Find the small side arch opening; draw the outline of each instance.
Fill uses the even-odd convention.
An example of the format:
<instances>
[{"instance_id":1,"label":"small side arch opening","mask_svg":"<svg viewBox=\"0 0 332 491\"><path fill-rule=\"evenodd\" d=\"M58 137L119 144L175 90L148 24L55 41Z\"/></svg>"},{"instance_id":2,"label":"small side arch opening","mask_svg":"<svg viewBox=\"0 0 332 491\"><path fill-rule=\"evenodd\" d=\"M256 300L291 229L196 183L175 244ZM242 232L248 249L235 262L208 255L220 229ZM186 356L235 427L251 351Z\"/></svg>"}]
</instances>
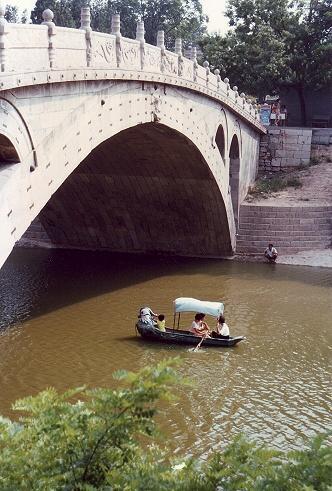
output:
<instances>
[{"instance_id":1,"label":"small side arch opening","mask_svg":"<svg viewBox=\"0 0 332 491\"><path fill-rule=\"evenodd\" d=\"M15 164L20 162L20 159L14 146L9 139L5 136L1 134L0 135L0 169L4 166Z\"/></svg>"},{"instance_id":2,"label":"small side arch opening","mask_svg":"<svg viewBox=\"0 0 332 491\"><path fill-rule=\"evenodd\" d=\"M215 141L220 153L222 158L225 164L225 138L224 131L222 125L219 125L218 129L216 134Z\"/></svg>"},{"instance_id":3,"label":"small side arch opening","mask_svg":"<svg viewBox=\"0 0 332 491\"><path fill-rule=\"evenodd\" d=\"M239 143L238 138L235 134L232 139L229 154L230 165L229 166L229 183L233 208L234 217L236 226L238 229L239 205L239 188L240 166L240 160Z\"/></svg>"}]
</instances>

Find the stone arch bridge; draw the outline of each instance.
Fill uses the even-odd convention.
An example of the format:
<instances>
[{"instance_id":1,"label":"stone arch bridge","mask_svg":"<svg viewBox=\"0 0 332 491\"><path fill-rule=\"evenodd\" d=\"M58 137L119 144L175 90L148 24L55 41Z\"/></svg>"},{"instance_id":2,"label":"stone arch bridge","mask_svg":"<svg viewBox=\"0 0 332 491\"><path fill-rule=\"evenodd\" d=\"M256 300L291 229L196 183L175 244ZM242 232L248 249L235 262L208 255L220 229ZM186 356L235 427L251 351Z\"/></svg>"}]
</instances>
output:
<instances>
[{"instance_id":1,"label":"stone arch bridge","mask_svg":"<svg viewBox=\"0 0 332 491\"><path fill-rule=\"evenodd\" d=\"M55 27L52 11L46 10L43 15L45 21L40 25L7 24L0 7L0 265L4 262L15 244L37 216L50 240L55 246L133 252L153 252L197 256L221 257L232 254L236 245L236 230L239 206L256 175L260 134L266 132L257 119L257 111L235 87L231 88L228 79L222 81L217 70L212 74L206 61L202 67L197 64L195 47L190 50L190 59L183 56L181 39L176 40L175 52L168 51L164 46L163 31L158 32L157 47L144 43L144 22L138 22L136 40L121 37L119 15L113 15L110 35L91 31L89 9L82 9L82 29Z\"/></svg>"}]
</instances>

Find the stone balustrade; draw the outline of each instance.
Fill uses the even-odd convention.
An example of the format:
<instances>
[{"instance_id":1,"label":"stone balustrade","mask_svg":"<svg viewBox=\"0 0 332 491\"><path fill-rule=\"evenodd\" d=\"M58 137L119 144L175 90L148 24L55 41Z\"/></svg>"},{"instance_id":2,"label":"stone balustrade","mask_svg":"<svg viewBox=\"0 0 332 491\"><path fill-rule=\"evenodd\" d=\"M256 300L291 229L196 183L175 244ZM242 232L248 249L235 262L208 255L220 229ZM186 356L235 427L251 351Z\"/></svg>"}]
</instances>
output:
<instances>
[{"instance_id":1,"label":"stone balustrade","mask_svg":"<svg viewBox=\"0 0 332 491\"><path fill-rule=\"evenodd\" d=\"M4 9L0 7L0 91L28 85L98 79L133 80L162 83L189 89L201 93L220 102L262 133L267 132L259 122L257 108L246 100L245 93L240 95L236 86L232 89L227 78L222 81L217 68L212 74L208 61L202 67L197 63L196 48L191 48L191 60L183 56L181 39L176 39L174 53L165 48L163 31L158 31L157 46L146 44L144 38L144 22L138 21L136 39L129 39L121 36L120 27L120 15L116 14L112 16L111 35L92 31L90 25L90 12L88 7L82 8L80 29L59 27L54 24L52 11L48 9L44 11L42 25L7 23L4 18Z\"/></svg>"}]
</instances>

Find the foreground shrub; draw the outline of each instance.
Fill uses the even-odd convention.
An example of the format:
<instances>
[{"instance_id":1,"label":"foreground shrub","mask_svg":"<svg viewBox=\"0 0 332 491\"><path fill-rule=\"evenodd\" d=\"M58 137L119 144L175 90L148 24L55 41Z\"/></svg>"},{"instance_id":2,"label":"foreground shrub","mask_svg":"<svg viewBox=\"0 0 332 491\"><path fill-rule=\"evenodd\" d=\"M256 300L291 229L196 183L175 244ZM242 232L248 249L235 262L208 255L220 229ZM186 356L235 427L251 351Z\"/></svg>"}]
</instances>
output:
<instances>
[{"instance_id":1,"label":"foreground shrub","mask_svg":"<svg viewBox=\"0 0 332 491\"><path fill-rule=\"evenodd\" d=\"M152 438L156 436L154 417L156 413L156 405L160 399L172 399L171 389L178 379L175 369L178 361L173 359L135 373L127 372L118 372L115 377L128 385L117 389L101 389L89 390L82 388L59 394L53 389L49 389L36 396L17 401L14 408L23 414L17 423L4 418L0 419L0 490L12 491L31 490L140 490L144 491L181 490L220 490L328 490L332 484L332 455L331 448L323 436L317 436L305 450L285 454L248 441L240 436L221 453L215 453L205 465L190 459L174 462L155 446L151 446Z\"/></svg>"}]
</instances>

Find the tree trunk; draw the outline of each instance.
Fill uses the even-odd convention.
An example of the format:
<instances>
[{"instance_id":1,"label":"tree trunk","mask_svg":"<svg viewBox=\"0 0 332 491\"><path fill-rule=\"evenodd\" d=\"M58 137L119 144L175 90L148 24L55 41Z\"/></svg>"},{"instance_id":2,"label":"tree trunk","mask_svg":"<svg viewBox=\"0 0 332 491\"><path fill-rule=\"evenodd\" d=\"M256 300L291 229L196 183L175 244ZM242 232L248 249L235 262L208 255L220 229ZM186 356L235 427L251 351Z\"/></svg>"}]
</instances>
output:
<instances>
[{"instance_id":1,"label":"tree trunk","mask_svg":"<svg viewBox=\"0 0 332 491\"><path fill-rule=\"evenodd\" d=\"M306 104L305 100L303 87L302 84L300 84L296 87L298 95L300 104L301 120L302 127L303 126L307 126Z\"/></svg>"}]
</instances>

